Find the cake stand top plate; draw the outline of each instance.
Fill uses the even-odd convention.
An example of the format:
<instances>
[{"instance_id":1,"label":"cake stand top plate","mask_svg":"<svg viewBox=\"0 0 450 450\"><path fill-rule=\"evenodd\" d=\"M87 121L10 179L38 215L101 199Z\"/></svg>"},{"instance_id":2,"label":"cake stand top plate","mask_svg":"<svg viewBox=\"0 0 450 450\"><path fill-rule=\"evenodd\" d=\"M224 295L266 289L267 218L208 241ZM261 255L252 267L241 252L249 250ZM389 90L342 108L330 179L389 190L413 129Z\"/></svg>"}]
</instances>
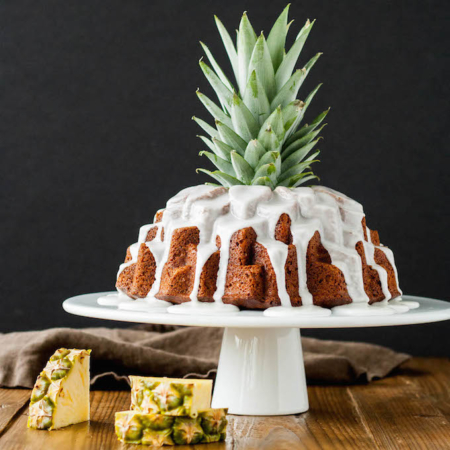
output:
<instances>
[{"instance_id":1,"label":"cake stand top plate","mask_svg":"<svg viewBox=\"0 0 450 450\"><path fill-rule=\"evenodd\" d=\"M387 326L403 325L436 322L450 319L450 303L443 301L421 297L403 295L403 300L408 301L416 301L420 303L420 307L404 313L385 316L367 316L357 317L332 315L327 317L302 316L282 317L265 317L261 311L241 311L235 314L221 315L195 315L173 314L165 312L153 312L131 311L119 309L115 306L102 306L97 303L97 298L104 295L111 294L111 292L101 292L75 296L64 301L63 308L69 313L87 317L138 323L162 324L192 326L251 328L341 328Z\"/></svg>"}]
</instances>

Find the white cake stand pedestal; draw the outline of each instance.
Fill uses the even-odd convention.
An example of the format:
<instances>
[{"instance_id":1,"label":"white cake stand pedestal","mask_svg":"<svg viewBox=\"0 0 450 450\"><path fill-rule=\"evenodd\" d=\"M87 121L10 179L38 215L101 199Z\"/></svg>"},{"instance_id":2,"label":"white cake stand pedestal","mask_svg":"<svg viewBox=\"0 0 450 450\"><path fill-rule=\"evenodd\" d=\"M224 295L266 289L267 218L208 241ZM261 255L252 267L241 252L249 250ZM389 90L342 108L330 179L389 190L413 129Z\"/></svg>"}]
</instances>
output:
<instances>
[{"instance_id":1,"label":"white cake stand pedestal","mask_svg":"<svg viewBox=\"0 0 450 450\"><path fill-rule=\"evenodd\" d=\"M450 319L450 303L421 297L403 296L404 301L415 301L420 303L420 307L407 312L391 315L374 315L357 317L332 315L327 317L302 316L280 317L267 317L258 311L241 311L235 314L221 315L192 315L167 313L166 310L143 310L130 310L120 309L116 306L102 306L97 303L98 297L112 293L93 293L70 298L63 303L63 308L69 313L87 317L141 323L218 327L225 327L212 403L213 408L227 407L230 414L253 415L280 415L302 413L309 409L304 364L299 329L304 328L335 328L391 326L435 322Z\"/></svg>"}]
</instances>

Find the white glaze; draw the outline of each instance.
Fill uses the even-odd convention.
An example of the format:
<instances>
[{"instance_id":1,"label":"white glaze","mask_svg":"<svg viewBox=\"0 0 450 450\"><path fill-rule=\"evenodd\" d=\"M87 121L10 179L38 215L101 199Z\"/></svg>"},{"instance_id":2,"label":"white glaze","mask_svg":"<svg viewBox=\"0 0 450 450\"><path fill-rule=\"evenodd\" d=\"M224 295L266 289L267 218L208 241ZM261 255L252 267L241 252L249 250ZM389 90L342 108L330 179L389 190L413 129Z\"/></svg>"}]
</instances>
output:
<instances>
[{"instance_id":1,"label":"white glaze","mask_svg":"<svg viewBox=\"0 0 450 450\"><path fill-rule=\"evenodd\" d=\"M122 301L130 301L130 298L125 294L121 292L120 292L113 294L109 294L105 296L102 296L97 299L97 303L100 305L105 306L115 306L119 305Z\"/></svg>"},{"instance_id":2,"label":"white glaze","mask_svg":"<svg viewBox=\"0 0 450 450\"><path fill-rule=\"evenodd\" d=\"M118 306L119 309L130 311L155 312L161 313L167 310L171 303L164 301L156 299L140 299L132 300L128 299L127 301L121 301Z\"/></svg>"},{"instance_id":3,"label":"white glaze","mask_svg":"<svg viewBox=\"0 0 450 450\"><path fill-rule=\"evenodd\" d=\"M362 223L364 215L362 206L355 201L331 189L320 186L291 189L279 187L274 190L264 186L234 186L230 189L202 185L186 188L168 201L161 222L144 226L140 229L138 242L130 247L131 260L121 265L118 274L127 267L136 262L140 245L145 243L154 256L156 264L155 281L146 299L149 303L159 291L162 271L168 259L172 237L175 230L183 227L196 226L199 230L200 241L197 247L197 258L193 290L190 295L191 302L169 308L169 312L180 313L202 314L215 308L223 313L228 305L223 305L222 300L225 290L231 238L236 231L251 226L257 234L257 241L267 249L276 277L278 292L282 308L269 308L266 316L294 313L285 284L285 264L288 252L288 245L274 239L275 228L281 214L287 213L291 220L291 231L297 251L299 282L299 293L304 306L295 308L295 314L323 314L313 304L313 298L307 287L306 258L308 243L317 230L320 234L322 243L330 255L333 264L341 270L345 278L347 289L353 303L337 309L337 314L390 314L395 312L393 308L379 304L375 310L367 304L369 299L364 289L361 259L355 248L357 242L363 242L367 264L378 272L383 293L388 301L391 297L387 282L387 272L374 261L375 248L383 251L397 274L392 252L386 247L374 245L370 238L370 231L367 227L368 242L364 238ZM197 298L202 269L209 258L216 250L216 235L221 238L220 261L213 303L206 305ZM148 231L153 227L158 227L156 236L151 242L145 242ZM404 311L407 305L397 301L397 312ZM164 241L162 241L162 229L164 229Z\"/></svg>"},{"instance_id":4,"label":"white glaze","mask_svg":"<svg viewBox=\"0 0 450 450\"><path fill-rule=\"evenodd\" d=\"M381 315L379 316L388 315L392 315L396 313L396 310L386 305L380 305L376 306L365 303L353 303L349 304L335 307L332 308L332 312L334 316L358 316Z\"/></svg>"},{"instance_id":5,"label":"white glaze","mask_svg":"<svg viewBox=\"0 0 450 450\"><path fill-rule=\"evenodd\" d=\"M416 309L420 307L420 306L419 302L413 301L405 301L401 298L397 298L392 300L389 302L389 305L404 305L408 307L410 309Z\"/></svg>"},{"instance_id":6,"label":"white glaze","mask_svg":"<svg viewBox=\"0 0 450 450\"><path fill-rule=\"evenodd\" d=\"M97 304L104 306L116 306L120 309L134 311L146 311L146 312L159 310L157 311L160 312L165 309L171 305L171 303L162 300L154 299L132 299L122 292L120 292L113 294L109 294L105 296L102 296L97 299Z\"/></svg>"}]
</instances>

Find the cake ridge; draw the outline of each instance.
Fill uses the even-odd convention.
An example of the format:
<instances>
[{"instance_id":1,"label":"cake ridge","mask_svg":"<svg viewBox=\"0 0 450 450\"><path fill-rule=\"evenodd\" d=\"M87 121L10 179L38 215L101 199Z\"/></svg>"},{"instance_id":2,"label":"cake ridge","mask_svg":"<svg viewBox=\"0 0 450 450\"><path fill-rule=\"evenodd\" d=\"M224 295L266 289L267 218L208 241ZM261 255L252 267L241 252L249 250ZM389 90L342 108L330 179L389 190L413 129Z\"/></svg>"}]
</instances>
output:
<instances>
[{"instance_id":1,"label":"cake ridge","mask_svg":"<svg viewBox=\"0 0 450 450\"><path fill-rule=\"evenodd\" d=\"M302 305L313 305L314 297L308 286L308 254L310 243L318 231L320 242L331 259L331 264L342 273L350 301L368 303L373 301L366 292L365 279L363 275L363 257L367 267L377 273L384 301L400 295L397 272L391 249L372 243L371 231L366 224L362 205L337 191L321 186L294 188L277 187L274 191L264 186L235 186L228 188L200 185L184 189L170 199L158 222L141 227L138 242L129 247L131 259L121 265L117 277L117 289L127 295L131 293L123 281L125 269L131 270L136 265L141 245L145 245L153 256L156 266L153 283L145 298L160 298L161 280L168 274L173 235L183 229L196 229L198 234L189 245L190 263L192 289L189 295L190 302L198 302L203 270L214 255L219 252L216 285L212 300L219 305L226 296L230 257L232 237L241 230L252 229L256 234L256 241L267 253L275 278L278 301L281 306L292 306L292 299L287 290L286 267L290 245L295 247L297 268L298 292ZM283 213L290 219L289 230L292 237L292 245L276 239L275 230ZM388 270L376 262L376 249L382 252L393 270L396 292L389 289ZM156 231L154 238L146 242L149 231L155 227ZM356 247L361 241L363 255L359 254ZM216 242L220 237L220 250ZM255 277L259 270L253 269Z\"/></svg>"}]
</instances>

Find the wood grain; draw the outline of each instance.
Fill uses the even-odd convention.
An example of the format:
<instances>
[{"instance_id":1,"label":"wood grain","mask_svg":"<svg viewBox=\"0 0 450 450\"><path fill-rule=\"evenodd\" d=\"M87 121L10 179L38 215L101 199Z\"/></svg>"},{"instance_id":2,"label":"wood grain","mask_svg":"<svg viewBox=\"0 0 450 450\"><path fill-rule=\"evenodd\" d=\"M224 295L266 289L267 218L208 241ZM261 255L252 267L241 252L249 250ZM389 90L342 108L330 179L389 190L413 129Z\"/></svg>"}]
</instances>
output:
<instances>
[{"instance_id":1,"label":"wood grain","mask_svg":"<svg viewBox=\"0 0 450 450\"><path fill-rule=\"evenodd\" d=\"M167 449L188 450L240 450L393 449L450 449L450 360L443 358L415 358L401 366L401 370L391 377L368 384L349 386L309 386L310 409L306 414L272 417L230 416L227 442L206 445L163 447ZM0 390L0 450L59 450L136 449L140 447L118 443L114 430L114 412L129 409L130 395L128 391L95 391L91 393L91 421L52 432L26 429L28 399L30 390Z\"/></svg>"},{"instance_id":2,"label":"wood grain","mask_svg":"<svg viewBox=\"0 0 450 450\"><path fill-rule=\"evenodd\" d=\"M413 384L418 389L423 391L428 395L428 399L445 415L446 419L450 422L450 359L446 358L415 358L403 365L403 382Z\"/></svg>"},{"instance_id":3,"label":"wood grain","mask_svg":"<svg viewBox=\"0 0 450 450\"><path fill-rule=\"evenodd\" d=\"M0 389L0 436L6 429L11 422L19 411L26 405L29 399L30 394L30 390L10 389Z\"/></svg>"}]
</instances>

